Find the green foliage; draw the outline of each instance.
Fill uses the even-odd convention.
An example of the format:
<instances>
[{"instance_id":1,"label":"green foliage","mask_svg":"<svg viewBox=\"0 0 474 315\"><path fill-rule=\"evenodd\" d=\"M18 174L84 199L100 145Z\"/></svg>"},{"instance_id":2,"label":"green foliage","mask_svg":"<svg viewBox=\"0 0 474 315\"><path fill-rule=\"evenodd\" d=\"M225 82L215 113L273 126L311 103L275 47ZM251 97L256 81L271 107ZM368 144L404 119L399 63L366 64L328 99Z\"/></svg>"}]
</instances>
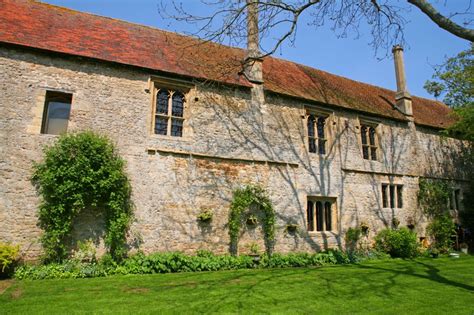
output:
<instances>
[{"instance_id":1,"label":"green foliage","mask_svg":"<svg viewBox=\"0 0 474 315\"><path fill-rule=\"evenodd\" d=\"M458 119L453 125L449 126L447 130L447 134L454 137L463 139L471 141L474 141L474 102L454 109L454 116Z\"/></svg>"},{"instance_id":2,"label":"green foliage","mask_svg":"<svg viewBox=\"0 0 474 315\"><path fill-rule=\"evenodd\" d=\"M39 220L40 226L44 231L42 238L46 261L60 261L66 258L68 254L67 241L71 231L74 217L86 209L103 212L105 216L106 226L105 244L114 259L121 259L125 254L126 232L132 216L132 209L130 199L131 188L128 179L124 172L124 161L119 157L113 144L105 137L89 132L62 135L55 144L44 149L44 161L34 165L34 174L32 179L42 197L42 201L39 209Z\"/></svg>"},{"instance_id":3,"label":"green foliage","mask_svg":"<svg viewBox=\"0 0 474 315\"><path fill-rule=\"evenodd\" d=\"M352 251L354 251L357 247L357 245L362 235L362 229L359 227L351 227L346 231L345 238L346 242L346 246Z\"/></svg>"},{"instance_id":4,"label":"green foliage","mask_svg":"<svg viewBox=\"0 0 474 315\"><path fill-rule=\"evenodd\" d=\"M374 252L364 256L353 253L346 253L336 250L330 250L325 252L315 253L299 253L263 255L257 266L251 256L216 255L207 251L198 251L196 255L192 256L177 252L165 253L158 253L147 255L140 253L125 259L121 263L117 263L108 256L97 262L86 263L76 260L66 260L62 263L54 263L46 265L32 266L24 265L15 270L15 279L49 279L102 277L112 275L143 274L187 272L229 270L259 268L305 267L354 263L364 260L386 258L382 255Z\"/></svg>"},{"instance_id":5,"label":"green foliage","mask_svg":"<svg viewBox=\"0 0 474 315\"><path fill-rule=\"evenodd\" d=\"M251 205L256 205L263 213L263 227L267 254L271 255L275 234L275 213L272 204L265 191L262 187L255 185L248 185L243 188L235 190L233 194L233 199L230 207L229 220L230 249L232 254L236 256L239 235L241 226L249 218L245 215Z\"/></svg>"},{"instance_id":6,"label":"green foliage","mask_svg":"<svg viewBox=\"0 0 474 315\"><path fill-rule=\"evenodd\" d=\"M198 221L205 222L209 222L212 220L213 216L213 211L210 209L202 209L200 213L199 213L197 217Z\"/></svg>"},{"instance_id":7,"label":"green foliage","mask_svg":"<svg viewBox=\"0 0 474 315\"><path fill-rule=\"evenodd\" d=\"M420 178L419 183L418 202L423 211L427 216L431 218L435 218L443 215L447 212L447 208L452 189L449 184L445 181L436 180L432 180Z\"/></svg>"},{"instance_id":8,"label":"green foliage","mask_svg":"<svg viewBox=\"0 0 474 315\"><path fill-rule=\"evenodd\" d=\"M427 81L425 84L425 89L431 94L437 97L443 93L446 93L443 101L448 105L452 107L462 107L470 105L473 106L474 88L474 43L471 43L469 49L461 52L456 56L447 59L444 64L435 68L435 73L433 77L437 81Z\"/></svg>"},{"instance_id":9,"label":"green foliage","mask_svg":"<svg viewBox=\"0 0 474 315\"><path fill-rule=\"evenodd\" d=\"M15 246L7 243L0 242L0 275L4 275L8 276L13 266L18 259L19 255L19 246Z\"/></svg>"},{"instance_id":10,"label":"green foliage","mask_svg":"<svg viewBox=\"0 0 474 315\"><path fill-rule=\"evenodd\" d=\"M427 230L428 234L434 239L434 247L442 252L446 252L450 249L453 244L451 237L456 233L455 226L454 222L450 216L446 214L446 215L441 216L434 218L430 224L428 225Z\"/></svg>"},{"instance_id":11,"label":"green foliage","mask_svg":"<svg viewBox=\"0 0 474 315\"><path fill-rule=\"evenodd\" d=\"M416 257L419 253L418 248L417 234L404 227L396 230L389 229L385 229L381 231L376 235L375 240L375 249L390 254L391 257L410 258Z\"/></svg>"}]
</instances>

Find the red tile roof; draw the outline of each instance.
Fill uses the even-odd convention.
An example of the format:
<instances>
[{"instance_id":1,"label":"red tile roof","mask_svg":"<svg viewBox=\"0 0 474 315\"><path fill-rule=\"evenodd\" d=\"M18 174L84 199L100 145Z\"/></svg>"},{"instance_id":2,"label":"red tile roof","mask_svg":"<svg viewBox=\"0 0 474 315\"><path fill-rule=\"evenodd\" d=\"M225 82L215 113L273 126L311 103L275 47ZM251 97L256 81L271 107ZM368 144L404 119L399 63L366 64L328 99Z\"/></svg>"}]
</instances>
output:
<instances>
[{"instance_id":1,"label":"red tile roof","mask_svg":"<svg viewBox=\"0 0 474 315\"><path fill-rule=\"evenodd\" d=\"M245 86L251 86L239 73L241 69L241 62L245 54L244 50L202 41L174 33L113 19L80 12L29 0L0 0L0 42L25 46L73 55L86 57L203 79ZM263 67L264 87L268 91L356 110L405 121L405 116L393 107L395 95L393 91L355 81L305 66L275 58L265 58ZM442 103L413 96L413 108L415 123L444 129L454 121L449 115L450 109Z\"/></svg>"}]
</instances>

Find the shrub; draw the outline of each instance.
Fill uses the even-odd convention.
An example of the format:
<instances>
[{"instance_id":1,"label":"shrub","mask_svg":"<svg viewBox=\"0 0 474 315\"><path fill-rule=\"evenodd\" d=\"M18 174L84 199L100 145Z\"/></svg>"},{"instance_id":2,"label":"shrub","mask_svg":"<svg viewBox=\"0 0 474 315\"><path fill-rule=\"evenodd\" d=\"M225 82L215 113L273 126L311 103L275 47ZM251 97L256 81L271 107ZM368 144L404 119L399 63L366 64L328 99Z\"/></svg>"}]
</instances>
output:
<instances>
[{"instance_id":1,"label":"shrub","mask_svg":"<svg viewBox=\"0 0 474 315\"><path fill-rule=\"evenodd\" d=\"M392 257L411 258L417 256L419 252L418 247L417 234L404 227L397 230L387 229L381 231L376 235L375 240L375 249L384 252L388 254Z\"/></svg>"},{"instance_id":2,"label":"shrub","mask_svg":"<svg viewBox=\"0 0 474 315\"><path fill-rule=\"evenodd\" d=\"M200 213L198 214L197 219L198 221L203 222L209 222L212 220L213 216L213 211L210 209L202 209Z\"/></svg>"},{"instance_id":3,"label":"shrub","mask_svg":"<svg viewBox=\"0 0 474 315\"><path fill-rule=\"evenodd\" d=\"M385 258L379 254L370 256L359 256L354 253L349 254L336 250L330 250L325 252L315 253L299 253L263 255L257 265L252 257L244 255L239 256L223 255L216 255L207 251L198 251L196 255L192 256L177 252L165 253L158 253L147 255L139 253L124 260L119 264L108 255L104 256L99 262L92 262L86 263L75 260L66 260L61 263L52 263L47 265L27 266L21 266L15 270L15 278L20 279L41 279L80 278L101 277L111 275L144 274L227 270L259 268L305 267L353 263L361 260Z\"/></svg>"},{"instance_id":4,"label":"shrub","mask_svg":"<svg viewBox=\"0 0 474 315\"><path fill-rule=\"evenodd\" d=\"M362 234L362 230L358 227L354 228L350 227L346 232L345 237L346 243L346 247L351 251L357 250L357 246Z\"/></svg>"},{"instance_id":5,"label":"shrub","mask_svg":"<svg viewBox=\"0 0 474 315\"><path fill-rule=\"evenodd\" d=\"M41 240L44 248L46 261L60 261L66 258L68 254L66 241L72 229L73 219L77 214L85 209L104 212L106 224L105 243L109 252L114 259L120 259L125 255L126 232L132 216L130 197L131 190L128 179L124 172L124 161L119 157L113 144L105 137L89 132L62 135L55 144L44 149L45 161L34 165L34 174L32 179L42 197L39 212L39 223L44 232Z\"/></svg>"},{"instance_id":6,"label":"shrub","mask_svg":"<svg viewBox=\"0 0 474 315\"><path fill-rule=\"evenodd\" d=\"M0 277L8 277L13 269L14 264L15 264L18 259L19 253L19 246L14 246L7 243L0 242Z\"/></svg>"},{"instance_id":7,"label":"shrub","mask_svg":"<svg viewBox=\"0 0 474 315\"><path fill-rule=\"evenodd\" d=\"M434 239L433 247L437 248L440 252L446 252L450 249L453 244L452 238L451 240L452 235L456 233L455 226L453 221L449 215L446 215L435 218L432 221L428 226L427 229L428 234Z\"/></svg>"}]
</instances>

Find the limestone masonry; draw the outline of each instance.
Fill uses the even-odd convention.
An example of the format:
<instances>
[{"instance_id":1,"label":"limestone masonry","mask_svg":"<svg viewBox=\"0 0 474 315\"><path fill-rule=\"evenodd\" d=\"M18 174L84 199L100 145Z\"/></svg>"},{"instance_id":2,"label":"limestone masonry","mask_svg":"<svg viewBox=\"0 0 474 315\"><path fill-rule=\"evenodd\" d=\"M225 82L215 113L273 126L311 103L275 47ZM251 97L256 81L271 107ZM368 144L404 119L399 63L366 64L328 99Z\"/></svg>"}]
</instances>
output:
<instances>
[{"instance_id":1,"label":"limestone masonry","mask_svg":"<svg viewBox=\"0 0 474 315\"><path fill-rule=\"evenodd\" d=\"M369 237L399 218L400 226L413 225L420 238L425 236L425 219L416 205L419 178L436 178L453 180L457 193L453 198L462 198L463 186L467 184L458 155L462 142L439 136L439 131L450 124L449 110L444 104L390 91L273 58L263 60L263 83L251 83L241 75L229 56L244 59L242 50L212 44L215 60L200 55L201 47L193 48L183 59L174 48L187 38L175 34L34 2L0 0L0 240L19 244L26 258L34 258L41 254L37 216L39 196L30 182L33 162L42 160L42 147L54 142L58 136L48 133L46 127L54 124L52 95L72 95L67 123L67 133L90 129L107 135L116 143L121 155L127 162L127 172L132 183L135 218L129 236L130 250L195 252L198 248L226 254L229 250L228 215L233 190L246 184L257 183L266 189L277 213L275 252L310 251L345 246L344 235L348 228L367 223L370 228ZM76 221L74 235L75 240L92 239L101 248L103 229L101 218L85 212ZM255 243L264 248L261 226L244 225L239 245L239 252L248 252L250 244ZM200 223L197 219L198 213L209 208L215 213L211 223ZM94 42L115 41L109 37L121 38L123 44L95 50ZM149 36L170 36L172 40L150 43ZM88 20L97 22L89 34L80 34L87 28ZM286 232L286 224L298 224L297 232ZM74 43L64 36L83 36ZM157 44L156 54L147 52ZM68 32L60 28L67 24Z\"/></svg>"}]
</instances>

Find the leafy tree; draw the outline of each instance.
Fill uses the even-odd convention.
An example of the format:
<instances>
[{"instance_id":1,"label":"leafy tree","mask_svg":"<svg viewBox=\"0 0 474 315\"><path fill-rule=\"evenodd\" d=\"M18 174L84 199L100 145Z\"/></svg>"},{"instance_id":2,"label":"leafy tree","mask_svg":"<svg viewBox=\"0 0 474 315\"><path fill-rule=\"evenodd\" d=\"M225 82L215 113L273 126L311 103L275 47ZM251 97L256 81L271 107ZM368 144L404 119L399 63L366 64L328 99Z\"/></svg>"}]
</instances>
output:
<instances>
[{"instance_id":1,"label":"leafy tree","mask_svg":"<svg viewBox=\"0 0 474 315\"><path fill-rule=\"evenodd\" d=\"M124 160L119 157L113 144L105 137L89 132L82 133L62 135L55 144L44 149L45 158L42 162L34 165L34 174L32 179L42 197L39 212L39 223L44 232L42 239L46 262L60 261L66 258L68 254L68 241L73 225L73 218L86 209L104 213L106 228L105 243L111 255L117 260L121 259L125 253L126 232L132 216L132 208L130 200L131 187L124 171Z\"/></svg>"},{"instance_id":2,"label":"leafy tree","mask_svg":"<svg viewBox=\"0 0 474 315\"><path fill-rule=\"evenodd\" d=\"M442 94L445 94L443 101L448 105L454 108L463 108L463 110L458 113L461 117L468 117L473 115L472 110L474 99L474 43L471 43L470 48L453 57L447 59L442 65L435 67L435 72L433 76L435 81L428 80L425 84L425 89L436 97ZM466 110L470 110L472 112L467 112Z\"/></svg>"}]
</instances>

